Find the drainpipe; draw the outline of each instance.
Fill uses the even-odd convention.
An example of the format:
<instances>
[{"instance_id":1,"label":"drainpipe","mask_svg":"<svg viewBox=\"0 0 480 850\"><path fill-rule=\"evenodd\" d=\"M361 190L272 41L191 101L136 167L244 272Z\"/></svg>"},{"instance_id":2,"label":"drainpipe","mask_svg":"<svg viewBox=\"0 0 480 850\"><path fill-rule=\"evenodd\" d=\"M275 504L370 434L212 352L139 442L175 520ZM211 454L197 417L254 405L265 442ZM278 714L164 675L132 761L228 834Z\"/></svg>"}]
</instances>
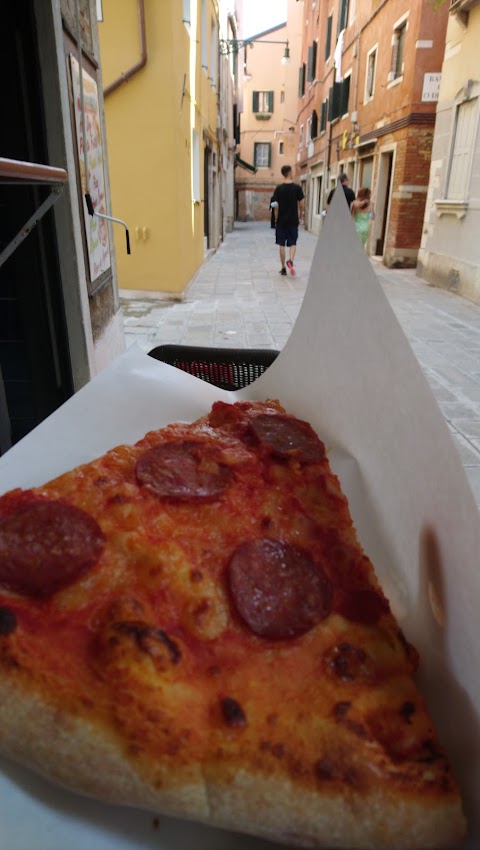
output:
<instances>
[{"instance_id":1,"label":"drainpipe","mask_svg":"<svg viewBox=\"0 0 480 850\"><path fill-rule=\"evenodd\" d=\"M144 0L137 0L138 14L138 19L140 38L140 49L141 55L139 61L132 66L126 71L121 73L114 81L104 88L104 97L106 97L122 85L127 82L139 71L144 68L147 62L146 32L145 29L145 19Z\"/></svg>"}]
</instances>

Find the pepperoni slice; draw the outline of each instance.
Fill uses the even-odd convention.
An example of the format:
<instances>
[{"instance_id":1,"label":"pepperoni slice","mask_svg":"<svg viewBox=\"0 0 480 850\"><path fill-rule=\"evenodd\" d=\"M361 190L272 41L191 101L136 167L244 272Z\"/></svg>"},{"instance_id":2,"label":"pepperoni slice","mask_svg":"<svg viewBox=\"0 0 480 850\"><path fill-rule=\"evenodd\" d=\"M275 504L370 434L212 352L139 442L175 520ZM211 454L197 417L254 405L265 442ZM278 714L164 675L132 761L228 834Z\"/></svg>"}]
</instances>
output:
<instances>
[{"instance_id":1,"label":"pepperoni slice","mask_svg":"<svg viewBox=\"0 0 480 850\"><path fill-rule=\"evenodd\" d=\"M252 419L250 427L260 444L274 455L287 458L292 457L304 463L318 463L325 457L325 447L308 423L286 415L266 414L259 414Z\"/></svg>"},{"instance_id":2,"label":"pepperoni slice","mask_svg":"<svg viewBox=\"0 0 480 850\"><path fill-rule=\"evenodd\" d=\"M306 552L282 540L261 538L242 543L235 551L229 563L227 576L234 605L239 615L256 635L267 638L278 639L295 637L308 631L329 615L332 607L333 593L332 585L318 564L314 562Z\"/></svg>"},{"instance_id":3,"label":"pepperoni slice","mask_svg":"<svg viewBox=\"0 0 480 850\"><path fill-rule=\"evenodd\" d=\"M50 500L24 504L13 512L0 517L0 585L19 594L34 597L47 597L78 579L85 571L96 563L104 548L104 535L95 519L81 509L59 500Z\"/></svg>"},{"instance_id":4,"label":"pepperoni slice","mask_svg":"<svg viewBox=\"0 0 480 850\"><path fill-rule=\"evenodd\" d=\"M222 463L217 448L204 442L186 441L173 441L158 445L146 451L138 460L136 466L136 476L139 483L145 486L159 497L181 500L212 500L218 497L229 485L232 474L231 468Z\"/></svg>"}]
</instances>

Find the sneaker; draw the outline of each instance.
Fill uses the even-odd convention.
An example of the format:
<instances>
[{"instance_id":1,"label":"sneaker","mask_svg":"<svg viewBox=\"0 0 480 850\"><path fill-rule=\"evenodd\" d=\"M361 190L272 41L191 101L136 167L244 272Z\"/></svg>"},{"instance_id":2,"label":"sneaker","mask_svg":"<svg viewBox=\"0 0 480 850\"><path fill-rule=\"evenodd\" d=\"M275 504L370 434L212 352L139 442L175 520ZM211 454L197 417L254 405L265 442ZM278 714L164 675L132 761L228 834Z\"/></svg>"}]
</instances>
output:
<instances>
[{"instance_id":1,"label":"sneaker","mask_svg":"<svg viewBox=\"0 0 480 850\"><path fill-rule=\"evenodd\" d=\"M285 276L287 275L287 271L285 267L284 267L280 270L279 274L283 276Z\"/></svg>"},{"instance_id":2,"label":"sneaker","mask_svg":"<svg viewBox=\"0 0 480 850\"><path fill-rule=\"evenodd\" d=\"M286 264L292 276L295 276L296 273L294 268L293 266L293 262L290 260L288 260Z\"/></svg>"}]
</instances>

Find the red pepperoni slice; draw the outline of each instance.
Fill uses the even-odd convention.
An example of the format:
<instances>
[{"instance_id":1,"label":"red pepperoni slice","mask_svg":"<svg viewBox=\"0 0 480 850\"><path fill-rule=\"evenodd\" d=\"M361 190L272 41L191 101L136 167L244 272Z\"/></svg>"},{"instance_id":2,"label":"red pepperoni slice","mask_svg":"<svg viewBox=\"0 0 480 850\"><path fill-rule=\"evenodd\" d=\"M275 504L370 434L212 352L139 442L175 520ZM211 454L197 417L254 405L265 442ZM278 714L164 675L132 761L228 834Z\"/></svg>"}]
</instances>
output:
<instances>
[{"instance_id":1,"label":"red pepperoni slice","mask_svg":"<svg viewBox=\"0 0 480 850\"><path fill-rule=\"evenodd\" d=\"M47 597L78 579L85 571L96 563L104 548L104 535L95 519L81 509L61 501L51 500L24 504L13 512L0 517L0 585L19 594L34 597Z\"/></svg>"},{"instance_id":2,"label":"red pepperoni slice","mask_svg":"<svg viewBox=\"0 0 480 850\"><path fill-rule=\"evenodd\" d=\"M161 444L146 451L138 460L136 466L136 476L138 481L160 497L181 500L212 500L218 497L229 485L232 474L231 468L222 463L217 448L204 442L186 441L176 441Z\"/></svg>"},{"instance_id":3,"label":"red pepperoni slice","mask_svg":"<svg viewBox=\"0 0 480 850\"><path fill-rule=\"evenodd\" d=\"M332 585L321 569L306 552L282 540L263 538L242 543L235 551L229 563L227 576L231 593L236 610L252 631L258 636L275 639L289 638L304 634L329 615L332 607L333 592Z\"/></svg>"},{"instance_id":4,"label":"red pepperoni slice","mask_svg":"<svg viewBox=\"0 0 480 850\"><path fill-rule=\"evenodd\" d=\"M270 452L281 457L292 457L304 463L318 463L325 457L325 447L308 423L286 415L260 414L252 419L250 427L260 444Z\"/></svg>"}]
</instances>

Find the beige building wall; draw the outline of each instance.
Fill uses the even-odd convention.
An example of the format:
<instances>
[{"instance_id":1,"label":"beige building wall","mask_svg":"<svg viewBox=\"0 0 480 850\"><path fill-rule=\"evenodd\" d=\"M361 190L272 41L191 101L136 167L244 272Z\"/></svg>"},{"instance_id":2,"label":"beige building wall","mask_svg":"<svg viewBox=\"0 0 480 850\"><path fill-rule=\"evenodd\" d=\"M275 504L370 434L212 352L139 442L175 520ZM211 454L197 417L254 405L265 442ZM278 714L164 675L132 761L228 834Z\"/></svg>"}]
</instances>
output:
<instances>
[{"instance_id":1,"label":"beige building wall","mask_svg":"<svg viewBox=\"0 0 480 850\"><path fill-rule=\"evenodd\" d=\"M480 135L479 131L480 91L478 48L480 37L480 3L459 1L454 4L449 20L438 105L429 184L422 241L418 260L417 273L429 281L480 303L480 249L478 236L480 232Z\"/></svg>"},{"instance_id":2,"label":"beige building wall","mask_svg":"<svg viewBox=\"0 0 480 850\"><path fill-rule=\"evenodd\" d=\"M237 164L235 183L237 199L237 219L242 220L268 220L270 216L269 205L275 186L282 181L281 169L284 164L295 166L295 143L298 73L301 39L301 26L302 12L301 5L294 0L289 5L289 21L251 38L259 40L241 50L244 65L243 110L241 121L240 145L238 153L242 161L257 167L256 174ZM287 64L282 63L287 43L291 61Z\"/></svg>"}]
</instances>

